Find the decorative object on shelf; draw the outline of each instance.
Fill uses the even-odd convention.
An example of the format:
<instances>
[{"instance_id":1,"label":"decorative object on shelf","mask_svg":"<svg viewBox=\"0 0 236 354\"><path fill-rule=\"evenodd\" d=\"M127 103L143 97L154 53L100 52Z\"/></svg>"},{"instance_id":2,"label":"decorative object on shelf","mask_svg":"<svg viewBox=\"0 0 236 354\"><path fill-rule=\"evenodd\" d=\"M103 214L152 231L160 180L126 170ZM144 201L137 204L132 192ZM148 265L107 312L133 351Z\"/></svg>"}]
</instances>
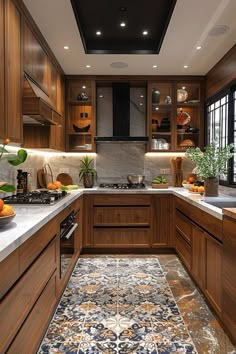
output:
<instances>
[{"instance_id":1,"label":"decorative object on shelf","mask_svg":"<svg viewBox=\"0 0 236 354\"><path fill-rule=\"evenodd\" d=\"M205 196L218 196L218 192L219 178L221 174L227 173L228 165L228 160L233 156L233 152L231 152L235 145L230 144L222 148L217 147L216 144L213 143L208 146L204 147L204 151L202 152L199 147L187 149L185 156L196 164L195 172L204 179L205 183Z\"/></svg>"},{"instance_id":2,"label":"decorative object on shelf","mask_svg":"<svg viewBox=\"0 0 236 354\"><path fill-rule=\"evenodd\" d=\"M183 163L183 158L181 157L175 157L177 158L173 158L170 160L172 168L173 168L174 176L174 186L176 187L180 187L182 186L183 174L183 167L182 169Z\"/></svg>"},{"instance_id":3,"label":"decorative object on shelf","mask_svg":"<svg viewBox=\"0 0 236 354\"><path fill-rule=\"evenodd\" d=\"M82 92L83 93L79 93L77 96L77 100L80 101L84 101L88 100L88 97L86 93Z\"/></svg>"},{"instance_id":4,"label":"decorative object on shelf","mask_svg":"<svg viewBox=\"0 0 236 354\"><path fill-rule=\"evenodd\" d=\"M189 123L191 119L191 115L190 117L189 113L185 112L181 109L177 112L177 124L180 125L185 125Z\"/></svg>"},{"instance_id":5,"label":"decorative object on shelf","mask_svg":"<svg viewBox=\"0 0 236 354\"><path fill-rule=\"evenodd\" d=\"M172 102L172 101L170 96L166 96L165 103L167 104L171 104Z\"/></svg>"},{"instance_id":6,"label":"decorative object on shelf","mask_svg":"<svg viewBox=\"0 0 236 354\"><path fill-rule=\"evenodd\" d=\"M188 92L186 90L182 89L177 89L177 101L178 103L182 103L186 101L188 97Z\"/></svg>"},{"instance_id":7,"label":"decorative object on shelf","mask_svg":"<svg viewBox=\"0 0 236 354\"><path fill-rule=\"evenodd\" d=\"M200 128L192 127L189 125L187 126L185 131L188 132L192 133L196 133L200 130L198 129Z\"/></svg>"},{"instance_id":8,"label":"decorative object on shelf","mask_svg":"<svg viewBox=\"0 0 236 354\"><path fill-rule=\"evenodd\" d=\"M88 132L90 127L90 124L86 126L81 128L77 126L74 124L73 123L73 128L75 131L76 132Z\"/></svg>"},{"instance_id":9,"label":"decorative object on shelf","mask_svg":"<svg viewBox=\"0 0 236 354\"><path fill-rule=\"evenodd\" d=\"M160 125L159 125L157 130L159 131L166 132L170 132L170 119L167 117L165 117L161 119Z\"/></svg>"},{"instance_id":10,"label":"decorative object on shelf","mask_svg":"<svg viewBox=\"0 0 236 354\"><path fill-rule=\"evenodd\" d=\"M160 102L160 92L157 88L153 88L152 93L152 104L159 104Z\"/></svg>"},{"instance_id":11,"label":"decorative object on shelf","mask_svg":"<svg viewBox=\"0 0 236 354\"><path fill-rule=\"evenodd\" d=\"M94 179L97 175L97 173L95 169L92 166L93 159L88 157L87 154L81 161L80 159L81 164L80 165L80 169L79 174L80 180L83 180L83 184L85 188L92 188L94 184Z\"/></svg>"},{"instance_id":12,"label":"decorative object on shelf","mask_svg":"<svg viewBox=\"0 0 236 354\"><path fill-rule=\"evenodd\" d=\"M187 147L195 147L195 143L190 139L184 139L179 145L180 147L185 149Z\"/></svg>"},{"instance_id":13,"label":"decorative object on shelf","mask_svg":"<svg viewBox=\"0 0 236 354\"><path fill-rule=\"evenodd\" d=\"M157 132L158 125L158 121L156 119L152 119L152 132Z\"/></svg>"},{"instance_id":14,"label":"decorative object on shelf","mask_svg":"<svg viewBox=\"0 0 236 354\"><path fill-rule=\"evenodd\" d=\"M88 118L88 113L86 112L81 112L80 114L80 118Z\"/></svg>"}]
</instances>

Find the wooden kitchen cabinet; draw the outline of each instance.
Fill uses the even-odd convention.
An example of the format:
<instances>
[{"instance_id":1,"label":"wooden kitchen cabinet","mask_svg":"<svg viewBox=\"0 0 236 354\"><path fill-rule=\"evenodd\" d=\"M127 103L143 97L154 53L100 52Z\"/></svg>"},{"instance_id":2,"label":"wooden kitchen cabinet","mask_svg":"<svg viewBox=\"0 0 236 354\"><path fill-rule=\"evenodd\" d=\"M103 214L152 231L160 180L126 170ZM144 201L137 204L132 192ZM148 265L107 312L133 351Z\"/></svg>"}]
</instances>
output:
<instances>
[{"instance_id":1,"label":"wooden kitchen cabinet","mask_svg":"<svg viewBox=\"0 0 236 354\"><path fill-rule=\"evenodd\" d=\"M153 228L152 247L154 248L158 247L165 248L174 247L172 234L173 236L173 199L172 195L165 194L163 195L153 195L153 216L152 214L153 221Z\"/></svg>"},{"instance_id":2,"label":"wooden kitchen cabinet","mask_svg":"<svg viewBox=\"0 0 236 354\"><path fill-rule=\"evenodd\" d=\"M23 127L22 118L22 96L21 92L22 82L22 71L21 48L21 14L16 3L12 0L0 1L0 30L1 32L0 37L1 41L0 46L0 70L1 74L0 93L0 111L1 115L0 130L0 138L4 138L8 137L12 142L21 143L23 139L22 131Z\"/></svg>"},{"instance_id":3,"label":"wooden kitchen cabinet","mask_svg":"<svg viewBox=\"0 0 236 354\"><path fill-rule=\"evenodd\" d=\"M168 76L167 78L148 82L148 110L147 129L149 137L148 152L163 151L184 151L190 146L202 146L203 142L202 138L204 109L204 81L203 77L189 78L190 77L181 78ZM193 132L189 128L196 128Z\"/></svg>"},{"instance_id":4,"label":"wooden kitchen cabinet","mask_svg":"<svg viewBox=\"0 0 236 354\"><path fill-rule=\"evenodd\" d=\"M80 80L71 78L67 80L67 96L67 112L66 123L67 121L66 130L66 147L67 151L76 152L96 152L96 146L94 142L94 137L96 130L96 104L95 97L96 93L95 82L94 80L82 79Z\"/></svg>"},{"instance_id":5,"label":"wooden kitchen cabinet","mask_svg":"<svg viewBox=\"0 0 236 354\"><path fill-rule=\"evenodd\" d=\"M192 225L192 243L191 247L192 251L192 259L191 272L195 280L199 286L203 291L205 290L206 278L207 274L206 263L207 258L206 257L206 239L203 230L197 226L193 224Z\"/></svg>"}]
</instances>

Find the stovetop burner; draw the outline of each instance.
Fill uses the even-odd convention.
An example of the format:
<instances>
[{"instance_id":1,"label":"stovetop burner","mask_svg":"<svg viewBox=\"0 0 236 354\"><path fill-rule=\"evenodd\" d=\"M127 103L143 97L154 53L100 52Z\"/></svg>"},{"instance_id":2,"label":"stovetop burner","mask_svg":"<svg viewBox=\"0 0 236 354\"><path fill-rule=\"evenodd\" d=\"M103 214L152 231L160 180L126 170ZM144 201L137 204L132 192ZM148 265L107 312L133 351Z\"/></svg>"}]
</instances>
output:
<instances>
[{"instance_id":1,"label":"stovetop burner","mask_svg":"<svg viewBox=\"0 0 236 354\"><path fill-rule=\"evenodd\" d=\"M103 183L98 186L101 188L105 188L110 189L108 188L115 189L141 189L145 188L145 184L143 183L134 183L136 184L128 183Z\"/></svg>"},{"instance_id":2,"label":"stovetop burner","mask_svg":"<svg viewBox=\"0 0 236 354\"><path fill-rule=\"evenodd\" d=\"M63 198L67 195L67 191L50 191L44 190L46 191L34 191L26 193L21 193L3 198L4 202L8 204L15 204L28 205L26 204L35 205L52 205Z\"/></svg>"}]
</instances>

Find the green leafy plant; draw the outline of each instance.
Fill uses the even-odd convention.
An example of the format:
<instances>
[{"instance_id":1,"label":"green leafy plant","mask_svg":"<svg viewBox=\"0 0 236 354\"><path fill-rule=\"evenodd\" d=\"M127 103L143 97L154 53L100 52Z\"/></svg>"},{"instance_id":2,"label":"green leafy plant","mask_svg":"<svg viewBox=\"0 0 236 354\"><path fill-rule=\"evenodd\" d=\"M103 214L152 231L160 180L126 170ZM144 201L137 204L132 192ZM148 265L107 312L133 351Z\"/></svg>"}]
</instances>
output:
<instances>
[{"instance_id":1,"label":"green leafy plant","mask_svg":"<svg viewBox=\"0 0 236 354\"><path fill-rule=\"evenodd\" d=\"M0 146L0 162L7 161L10 165L15 166L16 166L22 163L26 160L27 156L27 151L23 149L17 150L19 151L15 154L16 153L9 153L7 149L4 147L11 141L8 139L4 139L3 142L2 146ZM0 191L1 193L12 192L15 190L15 187L12 185L6 182L0 182Z\"/></svg>"},{"instance_id":2,"label":"green leafy plant","mask_svg":"<svg viewBox=\"0 0 236 354\"><path fill-rule=\"evenodd\" d=\"M88 157L87 154L81 161L80 159L81 164L80 165L80 169L79 173L80 181L85 175L89 174L91 174L95 177L97 176L97 172L96 171L92 166L93 159Z\"/></svg>"},{"instance_id":3,"label":"green leafy plant","mask_svg":"<svg viewBox=\"0 0 236 354\"><path fill-rule=\"evenodd\" d=\"M157 176L153 179L152 183L157 184L166 184L167 182L166 178L162 176Z\"/></svg>"},{"instance_id":4,"label":"green leafy plant","mask_svg":"<svg viewBox=\"0 0 236 354\"><path fill-rule=\"evenodd\" d=\"M204 147L204 151L202 151L198 147L194 148L188 148L185 155L188 158L196 164L195 172L203 178L219 177L221 173L222 174L227 172L228 165L228 161L233 155L232 149L234 148L234 144L230 144L222 148L217 147L214 144Z\"/></svg>"}]
</instances>

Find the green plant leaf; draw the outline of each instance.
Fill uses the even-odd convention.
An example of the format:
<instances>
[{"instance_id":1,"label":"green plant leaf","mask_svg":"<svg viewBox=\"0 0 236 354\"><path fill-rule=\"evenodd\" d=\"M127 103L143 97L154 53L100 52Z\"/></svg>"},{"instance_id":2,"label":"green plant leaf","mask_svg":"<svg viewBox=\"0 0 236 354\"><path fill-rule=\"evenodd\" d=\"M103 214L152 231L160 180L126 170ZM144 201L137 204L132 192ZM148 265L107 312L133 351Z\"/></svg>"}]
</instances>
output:
<instances>
[{"instance_id":1,"label":"green plant leaf","mask_svg":"<svg viewBox=\"0 0 236 354\"><path fill-rule=\"evenodd\" d=\"M9 184L6 184L0 187L0 192L3 193L11 192L15 191L15 187L13 185Z\"/></svg>"},{"instance_id":2,"label":"green plant leaf","mask_svg":"<svg viewBox=\"0 0 236 354\"><path fill-rule=\"evenodd\" d=\"M16 153L18 154L9 154L7 157L8 162L12 165L15 166L16 166L22 163L26 160L27 156L27 154L26 150L22 149L21 149Z\"/></svg>"}]
</instances>

